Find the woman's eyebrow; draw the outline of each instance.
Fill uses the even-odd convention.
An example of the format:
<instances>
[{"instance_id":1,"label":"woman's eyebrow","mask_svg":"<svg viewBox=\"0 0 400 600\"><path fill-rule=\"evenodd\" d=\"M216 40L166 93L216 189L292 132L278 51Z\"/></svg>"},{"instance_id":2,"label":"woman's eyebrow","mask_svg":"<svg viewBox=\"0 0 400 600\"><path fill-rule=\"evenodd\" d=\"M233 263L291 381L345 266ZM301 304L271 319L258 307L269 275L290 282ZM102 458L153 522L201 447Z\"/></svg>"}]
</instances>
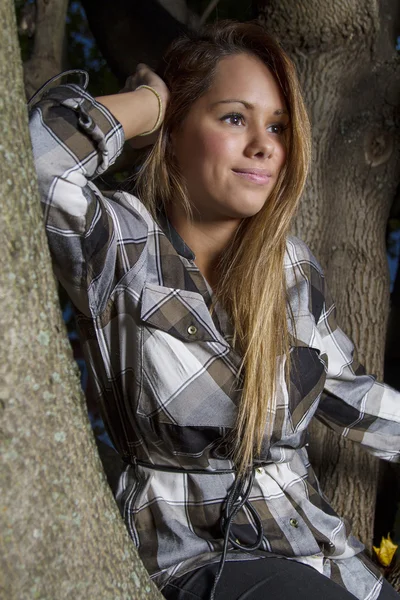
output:
<instances>
[{"instance_id":1,"label":"woman's eyebrow","mask_svg":"<svg viewBox=\"0 0 400 600\"><path fill-rule=\"evenodd\" d=\"M250 109L248 110L254 109L254 105L243 100L235 99L225 99L227 100L222 100L215 102L211 105L213 107L219 104L238 103L239 103L244 105L246 109Z\"/></svg>"},{"instance_id":2,"label":"woman's eyebrow","mask_svg":"<svg viewBox=\"0 0 400 600\"><path fill-rule=\"evenodd\" d=\"M255 108L255 106L254 105L243 100L237 99L225 99L227 100L222 100L215 102L211 105L211 108L219 104L238 103L243 104L246 109L251 110ZM282 108L281 109L277 109L273 114L277 116L288 114L288 110Z\"/></svg>"}]
</instances>

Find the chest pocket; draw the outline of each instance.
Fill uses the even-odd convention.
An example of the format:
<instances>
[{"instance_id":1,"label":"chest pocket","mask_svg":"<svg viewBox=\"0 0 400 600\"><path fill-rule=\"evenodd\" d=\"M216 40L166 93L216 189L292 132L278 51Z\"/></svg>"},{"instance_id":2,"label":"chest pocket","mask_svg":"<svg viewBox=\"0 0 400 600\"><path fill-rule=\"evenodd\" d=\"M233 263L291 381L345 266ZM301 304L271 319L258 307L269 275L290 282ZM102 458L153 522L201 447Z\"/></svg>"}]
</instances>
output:
<instances>
[{"instance_id":1,"label":"chest pocket","mask_svg":"<svg viewBox=\"0 0 400 600\"><path fill-rule=\"evenodd\" d=\"M204 301L200 294L188 291L147 284L143 290L141 309L141 320L146 323L173 336L186 342L201 341L221 341L225 343L223 339L216 330L210 314Z\"/></svg>"},{"instance_id":2,"label":"chest pocket","mask_svg":"<svg viewBox=\"0 0 400 600\"><path fill-rule=\"evenodd\" d=\"M229 358L232 349L216 328L206 305L201 295L194 292L147 284L142 294L141 313L142 340L141 345L141 390L138 407L138 414L165 424L195 427L231 427L234 421L236 408L234 401L236 367Z\"/></svg>"}]
</instances>

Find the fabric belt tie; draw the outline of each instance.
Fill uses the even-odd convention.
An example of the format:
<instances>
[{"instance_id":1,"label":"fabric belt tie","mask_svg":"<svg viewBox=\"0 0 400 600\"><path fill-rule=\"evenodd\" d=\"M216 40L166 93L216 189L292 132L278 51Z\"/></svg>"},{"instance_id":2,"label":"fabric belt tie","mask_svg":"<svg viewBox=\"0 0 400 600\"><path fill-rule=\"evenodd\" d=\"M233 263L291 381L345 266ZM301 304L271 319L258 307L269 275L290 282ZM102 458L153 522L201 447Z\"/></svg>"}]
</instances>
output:
<instances>
[{"instance_id":1,"label":"fabric belt tie","mask_svg":"<svg viewBox=\"0 0 400 600\"><path fill-rule=\"evenodd\" d=\"M225 564L229 543L236 549L248 552L252 552L256 550L261 546L264 534L262 522L258 513L249 500L250 495L254 481L256 465L253 465L252 469L242 476L236 478L228 493L223 506L220 524L224 540L222 553L217 572L215 576L214 583L210 593L209 600L214 600L217 586ZM231 532L231 526L237 514L245 506L253 518L257 536L256 541L252 544L248 545L242 544L235 538ZM212 471L207 471L203 469L187 469L176 467L171 467L150 463L136 459L128 464L141 466L147 468L164 472L210 475L236 474L236 469L224 469Z\"/></svg>"}]
</instances>

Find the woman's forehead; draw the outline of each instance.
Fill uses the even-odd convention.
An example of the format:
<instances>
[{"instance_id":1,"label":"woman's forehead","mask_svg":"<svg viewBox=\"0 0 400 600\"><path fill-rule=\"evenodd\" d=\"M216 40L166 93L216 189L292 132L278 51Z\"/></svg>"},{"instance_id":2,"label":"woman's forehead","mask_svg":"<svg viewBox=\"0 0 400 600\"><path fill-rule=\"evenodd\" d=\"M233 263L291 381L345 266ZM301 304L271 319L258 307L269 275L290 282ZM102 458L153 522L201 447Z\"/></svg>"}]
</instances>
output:
<instances>
[{"instance_id":1,"label":"woman's forehead","mask_svg":"<svg viewBox=\"0 0 400 600\"><path fill-rule=\"evenodd\" d=\"M204 102L211 104L223 101L236 100L254 107L273 106L276 110L285 108L285 102L281 90L269 68L257 57L247 54L240 54L221 58L216 67L215 73L210 87L204 96Z\"/></svg>"}]
</instances>

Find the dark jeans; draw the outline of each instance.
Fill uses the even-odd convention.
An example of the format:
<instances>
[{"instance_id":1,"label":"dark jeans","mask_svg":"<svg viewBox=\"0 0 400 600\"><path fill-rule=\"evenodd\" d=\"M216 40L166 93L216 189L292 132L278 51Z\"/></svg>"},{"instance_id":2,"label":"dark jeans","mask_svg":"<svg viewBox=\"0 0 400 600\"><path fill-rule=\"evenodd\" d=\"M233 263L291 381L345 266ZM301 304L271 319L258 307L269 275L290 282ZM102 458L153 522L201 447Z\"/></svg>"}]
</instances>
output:
<instances>
[{"instance_id":1,"label":"dark jeans","mask_svg":"<svg viewBox=\"0 0 400 600\"><path fill-rule=\"evenodd\" d=\"M248 561L226 562L216 590L215 600L354 600L355 597L339 585L310 567L293 561L272 557L267 559ZM218 565L212 564L198 569L176 579L161 591L167 600L208 600L213 584ZM400 597L389 584L385 581L378 600L400 600Z\"/></svg>"}]
</instances>

